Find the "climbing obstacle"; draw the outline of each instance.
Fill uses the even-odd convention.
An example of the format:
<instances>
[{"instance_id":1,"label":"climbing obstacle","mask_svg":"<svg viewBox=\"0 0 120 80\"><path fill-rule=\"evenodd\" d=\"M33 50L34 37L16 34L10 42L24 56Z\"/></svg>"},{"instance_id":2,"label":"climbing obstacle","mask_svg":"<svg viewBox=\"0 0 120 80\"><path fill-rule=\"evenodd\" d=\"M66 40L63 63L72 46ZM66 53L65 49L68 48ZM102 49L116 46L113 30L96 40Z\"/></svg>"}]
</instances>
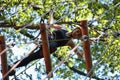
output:
<instances>
[{"instance_id":1,"label":"climbing obstacle","mask_svg":"<svg viewBox=\"0 0 120 80\"><path fill-rule=\"evenodd\" d=\"M8 70L7 59L7 54L5 53L0 56L1 58L1 63L2 69L2 73L3 77L7 72ZM4 49L5 51L5 43L4 36L0 36L0 54ZM9 76L7 76L2 80L9 80Z\"/></svg>"},{"instance_id":2,"label":"climbing obstacle","mask_svg":"<svg viewBox=\"0 0 120 80\"><path fill-rule=\"evenodd\" d=\"M90 50L90 44L89 39L85 40L83 42L83 47L85 58L86 68L88 76L90 76L90 73L89 73L92 68L92 62ZM82 20L84 21L80 21L80 23L82 34L83 38L85 36L89 36L88 33L87 20ZM91 73L92 73L92 72L91 71Z\"/></svg>"},{"instance_id":3,"label":"climbing obstacle","mask_svg":"<svg viewBox=\"0 0 120 80\"><path fill-rule=\"evenodd\" d=\"M41 34L42 44L43 54L45 62L46 68L46 73L49 74L49 73L52 69L50 55L50 51L49 47L48 36L45 24L40 24L39 28L40 27ZM50 76L49 75L49 77L50 77Z\"/></svg>"},{"instance_id":4,"label":"climbing obstacle","mask_svg":"<svg viewBox=\"0 0 120 80\"><path fill-rule=\"evenodd\" d=\"M52 67L51 63L50 54L49 44L47 30L46 29L46 25L44 24L40 24L39 26L41 33L42 45L44 60L45 60L46 72L48 74L52 71ZM88 76L90 76L89 73L92 68L92 61L90 51L90 43L88 38L87 40L83 40L83 43L84 47L83 47L85 58L86 68ZM89 36L88 33L87 21L85 20L81 20L83 21L80 21L79 25L80 25L82 33L82 37L87 36ZM7 58L5 53L1 55L2 68L3 72L3 77L7 72L8 69L7 66L8 68L7 63ZM1 52L5 49L5 45L4 38L2 35L0 38L0 52ZM7 75L4 79L5 80L9 80ZM53 75L48 76L50 77Z\"/></svg>"}]
</instances>

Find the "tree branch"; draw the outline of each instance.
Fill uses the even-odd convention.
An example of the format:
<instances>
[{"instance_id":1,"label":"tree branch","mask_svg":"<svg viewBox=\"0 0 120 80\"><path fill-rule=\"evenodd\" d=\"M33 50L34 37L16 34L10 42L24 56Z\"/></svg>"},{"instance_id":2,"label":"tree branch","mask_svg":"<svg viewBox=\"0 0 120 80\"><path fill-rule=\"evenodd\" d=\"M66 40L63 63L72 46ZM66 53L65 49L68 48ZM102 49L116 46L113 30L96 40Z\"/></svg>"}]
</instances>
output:
<instances>
[{"instance_id":1,"label":"tree branch","mask_svg":"<svg viewBox=\"0 0 120 80\"><path fill-rule=\"evenodd\" d=\"M25 27L23 26L19 26L7 24L0 24L0 27L3 28L10 28L19 29ZM32 29L39 29L39 26L28 26L25 28Z\"/></svg>"},{"instance_id":2,"label":"tree branch","mask_svg":"<svg viewBox=\"0 0 120 80\"><path fill-rule=\"evenodd\" d=\"M5 23L1 23L3 24L0 24L0 27L3 28L12 28L17 29L25 27L23 26L18 26ZM79 21L74 22L70 21L71 22L58 22L54 24L60 24L58 25L65 24L79 24L81 22ZM32 29L39 29L39 26L28 26L25 28Z\"/></svg>"},{"instance_id":3,"label":"tree branch","mask_svg":"<svg viewBox=\"0 0 120 80\"><path fill-rule=\"evenodd\" d=\"M69 67L68 68L77 73L80 75L82 75L88 77L87 74L81 71L80 71L77 69L73 67L70 67L68 64L68 62L65 62L65 65ZM91 77L98 80L103 80L105 79L101 79L95 76ZM61 60L61 57L59 57L55 54L52 55L58 58L58 60L62 61Z\"/></svg>"},{"instance_id":4,"label":"tree branch","mask_svg":"<svg viewBox=\"0 0 120 80\"><path fill-rule=\"evenodd\" d=\"M74 68L75 67L70 67L68 66L71 70L81 75L89 77L87 75L87 74ZM91 77L98 80L103 80L105 79L101 79L95 76Z\"/></svg>"},{"instance_id":5,"label":"tree branch","mask_svg":"<svg viewBox=\"0 0 120 80\"><path fill-rule=\"evenodd\" d=\"M20 33L27 37L31 38L29 39L33 39L36 38L32 35L26 32L25 33L23 29L21 32L20 30Z\"/></svg>"}]
</instances>

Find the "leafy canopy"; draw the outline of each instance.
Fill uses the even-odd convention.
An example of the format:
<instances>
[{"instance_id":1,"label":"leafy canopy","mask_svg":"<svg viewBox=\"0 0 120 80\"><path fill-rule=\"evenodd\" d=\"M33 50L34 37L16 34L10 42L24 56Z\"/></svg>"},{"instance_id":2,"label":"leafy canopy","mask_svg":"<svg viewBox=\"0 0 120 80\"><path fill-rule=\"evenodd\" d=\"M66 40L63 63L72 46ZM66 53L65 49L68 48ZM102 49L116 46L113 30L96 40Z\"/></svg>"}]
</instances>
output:
<instances>
[{"instance_id":1,"label":"leafy canopy","mask_svg":"<svg viewBox=\"0 0 120 80\"><path fill-rule=\"evenodd\" d=\"M49 18L49 10L52 8L56 9L55 10L54 15L54 19L58 22L76 22L82 20L88 20L89 28L89 36L92 38L96 38L102 34L104 33L104 35L99 40L92 42L91 43L91 54L93 62L93 66L99 59L100 63L94 68L95 75L98 77L106 79L117 79L116 75L112 76L109 74L115 74L120 73L120 42L119 44L120 38L120 17L119 13L120 9L120 4L119 0L0 0L0 34L4 36L5 36L6 39L10 39L15 42L16 46L19 47L24 47L29 44L27 44L21 45L22 42L26 43L29 41L33 41L33 37L34 38L38 35L39 31L39 23L47 23L47 22ZM65 66L67 65L61 65L65 67L61 67L55 71L55 75L56 73L58 78L77 79L82 77L80 76L74 76L80 74L75 74L70 67L75 67L75 68L84 72L86 71L85 68L85 61L84 59L80 59L74 55L74 56L70 57L66 62L68 67ZM58 60L57 58L61 57L65 57L64 56L69 49L68 47L64 47L56 52L57 57L53 56L52 55L53 58L52 63L54 66L58 64ZM64 24L65 27L70 31L75 27L78 25L72 24ZM41 65L43 66L37 67L40 65L36 64L36 71L40 70L41 74L46 73L43 70L45 66ZM14 56L11 50L11 53L9 50L9 61L11 65L12 61L17 60L17 58L14 58L10 59L10 55ZM84 46L82 44L79 51L83 51L82 47ZM7 44L10 41L6 41ZM37 77L40 78L40 75ZM25 26L27 25L28 27Z\"/></svg>"}]
</instances>

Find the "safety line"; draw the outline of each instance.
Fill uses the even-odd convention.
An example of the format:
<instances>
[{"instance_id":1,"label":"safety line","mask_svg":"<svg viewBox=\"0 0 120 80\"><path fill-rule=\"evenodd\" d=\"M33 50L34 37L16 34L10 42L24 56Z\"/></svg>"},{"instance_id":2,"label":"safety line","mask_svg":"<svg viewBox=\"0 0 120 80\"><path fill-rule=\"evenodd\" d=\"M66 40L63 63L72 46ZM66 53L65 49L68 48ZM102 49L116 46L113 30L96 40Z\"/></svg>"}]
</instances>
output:
<instances>
[{"instance_id":1,"label":"safety line","mask_svg":"<svg viewBox=\"0 0 120 80\"><path fill-rule=\"evenodd\" d=\"M35 49L37 48L38 44L36 44L32 47L34 48L31 48L31 50L19 61L14 65L12 67L3 77L3 80L8 74L9 76L9 73L15 69L20 63L20 62L31 54L34 50Z\"/></svg>"},{"instance_id":2,"label":"safety line","mask_svg":"<svg viewBox=\"0 0 120 80\"><path fill-rule=\"evenodd\" d=\"M112 42L112 39L109 45L108 44L104 51L100 56L96 63L94 65L90 70L87 75L88 76L91 78L93 74L94 75L93 73L91 76L91 73L97 65L98 65L102 62L103 62L102 58L103 56L112 44L113 40ZM113 50L108 56L112 55L112 53L116 50L118 46L117 45L116 49ZM88 78L86 76L86 79L85 80Z\"/></svg>"},{"instance_id":3,"label":"safety line","mask_svg":"<svg viewBox=\"0 0 120 80\"><path fill-rule=\"evenodd\" d=\"M35 64L40 60L38 60L36 61L28 67L26 68L22 71L16 75L14 76L16 77L20 75L20 74L24 72ZM15 78L10 79L13 80Z\"/></svg>"},{"instance_id":4,"label":"safety line","mask_svg":"<svg viewBox=\"0 0 120 80\"><path fill-rule=\"evenodd\" d=\"M51 70L53 71L50 71L47 75L43 80L44 80L50 77L55 70L60 66L61 66L61 63L62 65L65 61L65 59L66 61L68 57L73 53L74 53L75 49L77 49L81 43L81 40L79 40L79 42L73 49L68 52L68 55L67 53L65 58L61 58L63 59L58 63L58 65Z\"/></svg>"},{"instance_id":5,"label":"safety line","mask_svg":"<svg viewBox=\"0 0 120 80\"><path fill-rule=\"evenodd\" d=\"M0 51L0 56L8 50L13 47L14 47L14 44L12 43L6 47L1 53Z\"/></svg>"}]
</instances>

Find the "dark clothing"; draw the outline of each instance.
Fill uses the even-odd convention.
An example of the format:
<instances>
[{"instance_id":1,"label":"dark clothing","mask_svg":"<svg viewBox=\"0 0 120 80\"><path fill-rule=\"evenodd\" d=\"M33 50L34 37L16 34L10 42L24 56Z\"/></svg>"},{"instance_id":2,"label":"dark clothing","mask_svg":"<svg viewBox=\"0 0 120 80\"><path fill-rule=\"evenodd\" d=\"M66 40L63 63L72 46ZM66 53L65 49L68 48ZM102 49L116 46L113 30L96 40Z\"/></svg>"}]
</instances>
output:
<instances>
[{"instance_id":1,"label":"dark clothing","mask_svg":"<svg viewBox=\"0 0 120 80\"><path fill-rule=\"evenodd\" d=\"M57 49L57 47L66 46L64 45L68 43L67 42L71 39L70 38L66 36L66 32L68 31L62 29L60 30L53 31L53 38L49 37L51 36L48 37L49 41L50 53L52 53L56 51ZM31 54L26 58L21 61L21 62L17 67L25 66L26 65L30 62L37 59L43 58L42 46L41 48L40 46L39 50Z\"/></svg>"},{"instance_id":2,"label":"dark clothing","mask_svg":"<svg viewBox=\"0 0 120 80\"><path fill-rule=\"evenodd\" d=\"M67 31L65 30L56 30L58 31L54 31L53 33L55 37L54 36L54 40L57 40L55 42L57 43L57 47L63 46L68 42L70 38L66 36Z\"/></svg>"}]
</instances>

